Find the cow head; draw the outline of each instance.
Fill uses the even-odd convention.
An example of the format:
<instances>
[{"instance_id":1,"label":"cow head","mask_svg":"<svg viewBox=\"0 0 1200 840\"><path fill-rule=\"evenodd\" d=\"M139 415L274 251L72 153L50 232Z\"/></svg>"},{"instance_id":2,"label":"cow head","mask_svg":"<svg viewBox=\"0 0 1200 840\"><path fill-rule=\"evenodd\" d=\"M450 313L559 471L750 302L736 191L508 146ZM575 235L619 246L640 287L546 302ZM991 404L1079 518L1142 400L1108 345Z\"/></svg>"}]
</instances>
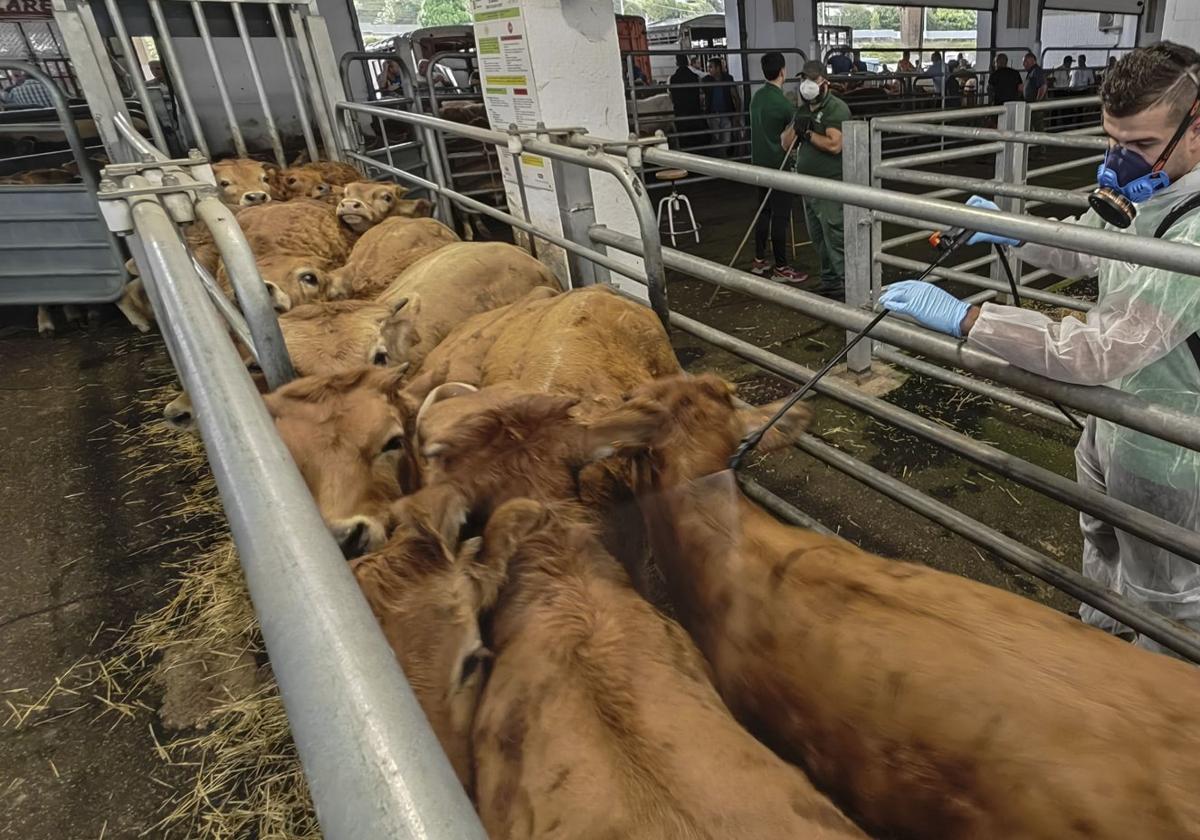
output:
<instances>
[{"instance_id":1,"label":"cow head","mask_svg":"<svg viewBox=\"0 0 1200 840\"><path fill-rule=\"evenodd\" d=\"M331 194L331 185L325 182L320 173L304 167L285 169L279 173L278 180L282 187L282 191L286 199L303 198L324 199Z\"/></svg>"},{"instance_id":2,"label":"cow head","mask_svg":"<svg viewBox=\"0 0 1200 840\"><path fill-rule=\"evenodd\" d=\"M500 385L473 392L456 383L447 383L431 390L417 416L417 435L423 479L426 484L450 483L472 500L474 510L484 517L501 502L521 495L544 500L575 499L580 491L580 471L589 464L619 454L628 454L630 444L641 446L666 421L665 412L650 406L630 412L620 408L592 421L575 417L576 398L525 392L514 386Z\"/></svg>"},{"instance_id":3,"label":"cow head","mask_svg":"<svg viewBox=\"0 0 1200 840\"><path fill-rule=\"evenodd\" d=\"M286 312L298 305L343 297L342 291L334 279L326 261L310 256L303 257L280 255L271 255L258 258L256 262L261 276L270 291L273 305L277 312Z\"/></svg>"},{"instance_id":4,"label":"cow head","mask_svg":"<svg viewBox=\"0 0 1200 840\"><path fill-rule=\"evenodd\" d=\"M672 486L717 473L727 468L730 459L744 437L762 426L782 407L784 400L761 406L750 406L735 400L735 386L713 374L694 376L684 374L655 380L636 388L624 405L624 410L654 415L664 411L670 418L648 439L640 461L652 469L638 472L644 480L654 480L661 486ZM806 405L795 406L768 431L756 448L756 452L765 453L785 447L796 441L807 428L812 415Z\"/></svg>"},{"instance_id":5,"label":"cow head","mask_svg":"<svg viewBox=\"0 0 1200 840\"><path fill-rule=\"evenodd\" d=\"M212 167L222 201L228 206L254 206L271 201L273 197L273 174L278 171L277 167L254 160L241 158L215 162Z\"/></svg>"},{"instance_id":6,"label":"cow head","mask_svg":"<svg viewBox=\"0 0 1200 840\"><path fill-rule=\"evenodd\" d=\"M486 566L478 561L479 537L460 541L461 528L466 516L465 500L450 487L426 489L393 505L395 529L380 550L355 560L350 566L432 727L464 787L470 792L472 779L471 728L484 685L486 662L491 656L481 639L479 616L494 605L503 575L503 566L494 563Z\"/></svg>"},{"instance_id":7,"label":"cow head","mask_svg":"<svg viewBox=\"0 0 1200 840\"><path fill-rule=\"evenodd\" d=\"M404 369L368 367L324 377L305 377L286 384L264 398L282 437L317 503L324 520L348 557L378 549L384 542L391 503L418 488L418 474L411 446L416 411L424 394L418 385L412 393L404 389Z\"/></svg>"},{"instance_id":8,"label":"cow head","mask_svg":"<svg viewBox=\"0 0 1200 840\"><path fill-rule=\"evenodd\" d=\"M355 182L345 185L343 196L337 207L337 214L341 222L353 231L361 234L384 219L393 216L415 217L430 216L433 207L426 199L408 200L402 198L408 191L397 184L370 182Z\"/></svg>"},{"instance_id":9,"label":"cow head","mask_svg":"<svg viewBox=\"0 0 1200 840\"><path fill-rule=\"evenodd\" d=\"M411 349L419 343L420 337L417 326L422 305L420 294L412 293L395 302L392 313L381 326L381 337L388 354L395 362L408 361Z\"/></svg>"},{"instance_id":10,"label":"cow head","mask_svg":"<svg viewBox=\"0 0 1200 840\"><path fill-rule=\"evenodd\" d=\"M387 366L392 363L381 329L396 307L370 301L338 300L296 306L279 318L279 324L295 370L301 376L323 376L360 368L365 365Z\"/></svg>"}]
</instances>

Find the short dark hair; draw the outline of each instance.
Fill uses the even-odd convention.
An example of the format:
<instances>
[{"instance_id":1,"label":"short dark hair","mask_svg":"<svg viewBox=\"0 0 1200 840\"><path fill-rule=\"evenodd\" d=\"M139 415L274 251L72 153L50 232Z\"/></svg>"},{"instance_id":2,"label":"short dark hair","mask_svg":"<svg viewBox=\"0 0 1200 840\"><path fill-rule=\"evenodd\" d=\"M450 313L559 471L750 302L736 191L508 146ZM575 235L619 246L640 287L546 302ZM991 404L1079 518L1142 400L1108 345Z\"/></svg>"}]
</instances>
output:
<instances>
[{"instance_id":1,"label":"short dark hair","mask_svg":"<svg viewBox=\"0 0 1200 840\"><path fill-rule=\"evenodd\" d=\"M1033 59L1036 64L1037 62L1037 56L1033 52L1029 51L1024 54L1023 60L1028 59Z\"/></svg>"},{"instance_id":2,"label":"short dark hair","mask_svg":"<svg viewBox=\"0 0 1200 840\"><path fill-rule=\"evenodd\" d=\"M689 67L689 59L687 55L681 54L676 54L676 66L680 68Z\"/></svg>"},{"instance_id":3,"label":"short dark hair","mask_svg":"<svg viewBox=\"0 0 1200 840\"><path fill-rule=\"evenodd\" d=\"M810 60L803 65L800 76L812 80L816 80L825 77L826 73L826 68L820 61Z\"/></svg>"},{"instance_id":4,"label":"short dark hair","mask_svg":"<svg viewBox=\"0 0 1200 840\"><path fill-rule=\"evenodd\" d=\"M1167 41L1148 47L1135 49L1125 55L1105 76L1101 92L1102 105L1105 112L1111 116L1121 118L1144 112L1162 102L1169 102L1172 116L1182 118L1197 95L1198 74L1200 74L1200 53L1190 47Z\"/></svg>"},{"instance_id":5,"label":"short dark hair","mask_svg":"<svg viewBox=\"0 0 1200 840\"><path fill-rule=\"evenodd\" d=\"M786 66L786 62L782 53L774 51L764 54L761 60L761 68L765 79L769 81L777 78Z\"/></svg>"}]
</instances>

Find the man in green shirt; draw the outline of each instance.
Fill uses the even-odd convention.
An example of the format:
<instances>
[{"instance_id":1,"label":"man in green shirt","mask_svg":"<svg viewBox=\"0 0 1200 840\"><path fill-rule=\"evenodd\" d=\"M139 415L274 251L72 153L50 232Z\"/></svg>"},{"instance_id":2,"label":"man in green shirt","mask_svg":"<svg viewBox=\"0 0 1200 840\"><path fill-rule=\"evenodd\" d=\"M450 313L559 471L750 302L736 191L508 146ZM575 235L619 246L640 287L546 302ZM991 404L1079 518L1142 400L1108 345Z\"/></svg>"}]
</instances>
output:
<instances>
[{"instance_id":1,"label":"man in green shirt","mask_svg":"<svg viewBox=\"0 0 1200 840\"><path fill-rule=\"evenodd\" d=\"M784 137L785 132L790 132L796 109L781 90L785 76L785 59L779 51L763 54L761 65L766 84L753 94L750 106L752 164L776 170L782 167L794 136ZM758 197L762 208L755 225L755 257L751 270L754 274L785 282L801 282L807 278L788 266L787 251L788 230L792 203L792 193L760 187ZM774 262L767 260L767 236L771 239Z\"/></svg>"},{"instance_id":2,"label":"man in green shirt","mask_svg":"<svg viewBox=\"0 0 1200 840\"><path fill-rule=\"evenodd\" d=\"M831 92L823 64L817 61L808 61L804 66L799 90L800 102L791 131L797 143L795 171L801 174L838 180L842 180L842 123L851 118L847 104ZM824 199L805 197L803 201L809 237L819 257L820 269L820 283L813 291L824 296L844 301L844 241L843 208L841 203ZM790 141L785 133L784 142Z\"/></svg>"}]
</instances>

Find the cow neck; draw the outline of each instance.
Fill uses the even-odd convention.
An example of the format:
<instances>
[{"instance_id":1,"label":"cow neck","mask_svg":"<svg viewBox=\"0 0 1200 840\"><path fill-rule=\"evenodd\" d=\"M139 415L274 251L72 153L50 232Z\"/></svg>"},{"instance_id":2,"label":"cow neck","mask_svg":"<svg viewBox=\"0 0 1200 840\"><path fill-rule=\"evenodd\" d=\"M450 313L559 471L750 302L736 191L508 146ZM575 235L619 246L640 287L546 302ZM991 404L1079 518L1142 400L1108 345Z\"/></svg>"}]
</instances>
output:
<instances>
[{"instance_id":1,"label":"cow neck","mask_svg":"<svg viewBox=\"0 0 1200 840\"><path fill-rule=\"evenodd\" d=\"M709 656L718 641L717 631L726 632L730 609L752 609L766 594L770 565L761 561L756 539L761 517L768 515L741 494L732 471L643 495L640 500L656 563L664 577L671 599L681 621Z\"/></svg>"}]
</instances>

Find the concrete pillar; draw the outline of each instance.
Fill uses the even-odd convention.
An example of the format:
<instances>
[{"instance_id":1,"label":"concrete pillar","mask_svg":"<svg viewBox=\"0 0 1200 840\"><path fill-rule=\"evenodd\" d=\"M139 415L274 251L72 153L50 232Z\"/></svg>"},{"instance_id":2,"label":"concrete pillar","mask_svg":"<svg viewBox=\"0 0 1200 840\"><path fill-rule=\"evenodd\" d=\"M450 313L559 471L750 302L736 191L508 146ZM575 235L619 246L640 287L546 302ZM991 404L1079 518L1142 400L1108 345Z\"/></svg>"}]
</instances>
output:
<instances>
[{"instance_id":1,"label":"concrete pillar","mask_svg":"<svg viewBox=\"0 0 1200 840\"><path fill-rule=\"evenodd\" d=\"M924 7L912 7L906 6L900 8L900 37L902 46L916 48L920 43L922 31L924 12Z\"/></svg>"},{"instance_id":2,"label":"concrete pillar","mask_svg":"<svg viewBox=\"0 0 1200 840\"><path fill-rule=\"evenodd\" d=\"M1194 46L1200 43L1200 4L1193 0L1166 0L1162 29L1161 39Z\"/></svg>"},{"instance_id":3,"label":"concrete pillar","mask_svg":"<svg viewBox=\"0 0 1200 840\"><path fill-rule=\"evenodd\" d=\"M777 20L773 0L743 0L739 3L728 0L725 4L726 28L730 46L734 48L746 48L763 51L786 48L803 50L809 58L821 59L816 33L815 6L810 0L793 0L789 20ZM760 80L759 63L760 55L754 54L747 61L750 82ZM792 76L800 71L802 62L797 55L785 53L788 75ZM740 79L739 62L730 62L730 73ZM744 8L745 22L739 20L739 7ZM740 39L743 23L746 34L745 43Z\"/></svg>"},{"instance_id":4,"label":"concrete pillar","mask_svg":"<svg viewBox=\"0 0 1200 840\"><path fill-rule=\"evenodd\" d=\"M599 136L623 140L628 134L615 16L611 4L572 0L472 0L476 39L481 62L485 100L492 129L504 131L514 122L520 129L533 129L539 121L549 128L582 127ZM564 234L560 205L581 209L580 202L590 202L596 222L635 236L638 230L632 207L622 187L609 175L592 171L587 179L557 177L549 161L524 154L521 168L530 221L557 234ZM571 277L570 262L562 249L539 239L536 254L564 281ZM500 151L506 172L506 193L514 215L522 216L521 196L511 155ZM645 287L614 275L612 279L622 288L644 297ZM580 185L590 186L591 196L580 196ZM567 232L568 239L582 235L576 230ZM640 266L640 260L629 257L628 262Z\"/></svg>"}]
</instances>

